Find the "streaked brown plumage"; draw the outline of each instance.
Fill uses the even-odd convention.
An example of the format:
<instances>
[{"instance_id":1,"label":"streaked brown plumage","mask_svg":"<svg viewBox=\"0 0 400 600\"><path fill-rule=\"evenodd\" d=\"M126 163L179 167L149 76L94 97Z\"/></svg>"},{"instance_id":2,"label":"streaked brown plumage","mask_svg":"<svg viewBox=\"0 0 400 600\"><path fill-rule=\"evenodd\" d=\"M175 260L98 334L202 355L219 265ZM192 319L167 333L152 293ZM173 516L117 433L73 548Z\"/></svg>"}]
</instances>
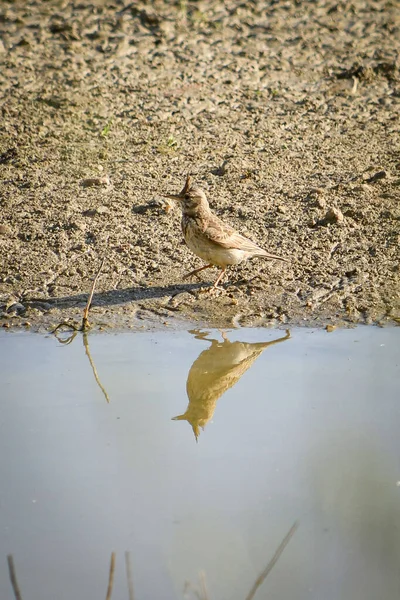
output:
<instances>
[{"instance_id":1,"label":"streaked brown plumage","mask_svg":"<svg viewBox=\"0 0 400 600\"><path fill-rule=\"evenodd\" d=\"M205 261L206 265L188 273L186 277L196 274L203 270L213 266L221 267L221 271L215 282L214 287L218 286L228 266L237 264L252 257L261 257L289 262L287 259L267 252L250 240L240 234L232 227L225 223L212 212L205 194L203 190L191 185L191 179L188 175L184 188L179 194L165 194L165 196L179 202L182 212L182 231L186 244L194 253Z\"/></svg>"}]
</instances>

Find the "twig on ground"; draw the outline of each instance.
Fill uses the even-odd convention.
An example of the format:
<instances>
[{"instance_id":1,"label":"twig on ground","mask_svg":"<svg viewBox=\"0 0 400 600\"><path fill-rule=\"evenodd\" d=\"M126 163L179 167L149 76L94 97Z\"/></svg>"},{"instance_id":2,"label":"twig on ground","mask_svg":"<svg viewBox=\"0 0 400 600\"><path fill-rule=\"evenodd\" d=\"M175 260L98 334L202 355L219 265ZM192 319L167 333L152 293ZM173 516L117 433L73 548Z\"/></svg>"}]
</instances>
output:
<instances>
[{"instance_id":1,"label":"twig on ground","mask_svg":"<svg viewBox=\"0 0 400 600\"><path fill-rule=\"evenodd\" d=\"M90 326L88 319L89 312L91 305L95 288L96 285L104 264L106 257L105 255L102 260L98 270L95 276L93 281L91 290L88 299L87 303L83 312L82 322L80 327L72 323L64 322L58 324L52 332L54 334L62 327L67 327L75 332L79 331L84 332L88 330ZM69 338L61 343L69 343L73 340L73 336L72 339Z\"/></svg>"},{"instance_id":2,"label":"twig on ground","mask_svg":"<svg viewBox=\"0 0 400 600\"><path fill-rule=\"evenodd\" d=\"M16 600L22 600L22 598L21 594L17 580L13 557L11 554L7 556L9 575L14 594Z\"/></svg>"},{"instance_id":3,"label":"twig on ground","mask_svg":"<svg viewBox=\"0 0 400 600\"><path fill-rule=\"evenodd\" d=\"M115 562L116 556L115 552L112 552L111 556L109 574L108 588L107 591L106 600L111 600L112 591L114 579L115 566Z\"/></svg>"},{"instance_id":4,"label":"twig on ground","mask_svg":"<svg viewBox=\"0 0 400 600\"><path fill-rule=\"evenodd\" d=\"M277 549L274 555L266 567L262 572L257 578L245 600L252 600L254 597L258 589L263 583L266 578L269 574L279 559L283 551L287 545L294 534L298 527L298 523L295 522Z\"/></svg>"},{"instance_id":5,"label":"twig on ground","mask_svg":"<svg viewBox=\"0 0 400 600\"><path fill-rule=\"evenodd\" d=\"M133 581L131 565L130 558L130 552L126 550L125 554L125 558L126 572L128 588L129 600L134 600L134 594Z\"/></svg>"},{"instance_id":6,"label":"twig on ground","mask_svg":"<svg viewBox=\"0 0 400 600\"><path fill-rule=\"evenodd\" d=\"M97 281L99 277L105 261L105 255L101 262L100 266L96 275L93 281L92 287L89 296L86 306L84 310L82 322L81 331L86 331L90 327L88 319L89 312L91 305L94 292Z\"/></svg>"}]
</instances>

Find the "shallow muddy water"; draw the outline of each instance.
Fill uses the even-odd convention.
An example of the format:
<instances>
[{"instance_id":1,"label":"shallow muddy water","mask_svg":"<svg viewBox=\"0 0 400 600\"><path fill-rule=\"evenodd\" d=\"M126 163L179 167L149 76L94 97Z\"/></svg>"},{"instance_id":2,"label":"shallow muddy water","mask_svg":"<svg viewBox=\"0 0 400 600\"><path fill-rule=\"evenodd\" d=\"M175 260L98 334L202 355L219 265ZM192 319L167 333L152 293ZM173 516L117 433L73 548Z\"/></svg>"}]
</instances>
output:
<instances>
[{"instance_id":1,"label":"shallow muddy water","mask_svg":"<svg viewBox=\"0 0 400 600\"><path fill-rule=\"evenodd\" d=\"M400 596L400 384L399 329L361 327L351 330L291 330L289 338L284 331L245 329L223 332L211 331L93 334L84 339L80 334L69 344L61 344L56 338L24 333L0 334L1 415L0 420L0 598L13 598L6 557L12 553L22 597L34 600L106 597L110 554L116 552L113 600L129 599L124 551L128 551L136 600L195 598L205 583L210 600L244 600L294 523L299 525L254 598L389 600Z\"/></svg>"}]
</instances>

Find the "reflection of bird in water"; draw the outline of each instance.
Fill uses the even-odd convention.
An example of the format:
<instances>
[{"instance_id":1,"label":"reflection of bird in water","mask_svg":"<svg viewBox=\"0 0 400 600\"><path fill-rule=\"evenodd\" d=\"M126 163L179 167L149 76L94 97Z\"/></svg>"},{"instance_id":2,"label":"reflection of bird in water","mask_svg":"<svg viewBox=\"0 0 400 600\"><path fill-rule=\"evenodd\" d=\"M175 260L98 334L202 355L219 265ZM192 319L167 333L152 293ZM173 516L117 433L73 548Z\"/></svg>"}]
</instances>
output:
<instances>
[{"instance_id":1,"label":"reflection of bird in water","mask_svg":"<svg viewBox=\"0 0 400 600\"><path fill-rule=\"evenodd\" d=\"M198 339L204 339L211 342L211 346L202 352L193 364L189 372L186 386L189 404L185 413L174 418L173 420L187 420L191 425L197 441L200 431L212 419L218 400L222 394L232 387L251 366L258 356L269 346L290 339L290 333L288 329L285 336L269 342L250 343L240 342L230 342L224 333L222 333L223 342L206 338L207 333L201 333L197 331L190 331Z\"/></svg>"}]
</instances>

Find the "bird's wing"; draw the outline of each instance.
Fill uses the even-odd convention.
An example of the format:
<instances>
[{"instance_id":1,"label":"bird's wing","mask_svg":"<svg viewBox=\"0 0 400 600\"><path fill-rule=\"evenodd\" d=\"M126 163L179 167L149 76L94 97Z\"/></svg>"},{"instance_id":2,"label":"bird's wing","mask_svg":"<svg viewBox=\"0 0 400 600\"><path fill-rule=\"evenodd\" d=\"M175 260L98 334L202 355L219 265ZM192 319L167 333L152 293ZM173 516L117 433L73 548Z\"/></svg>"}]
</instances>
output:
<instances>
[{"instance_id":1,"label":"bird's wing","mask_svg":"<svg viewBox=\"0 0 400 600\"><path fill-rule=\"evenodd\" d=\"M262 253L265 251L262 249L253 242L240 234L232 227L226 224L215 215L211 215L203 232L203 234L207 237L208 241L222 248L229 249L235 249L239 248L242 250L250 252L260 251Z\"/></svg>"}]
</instances>

